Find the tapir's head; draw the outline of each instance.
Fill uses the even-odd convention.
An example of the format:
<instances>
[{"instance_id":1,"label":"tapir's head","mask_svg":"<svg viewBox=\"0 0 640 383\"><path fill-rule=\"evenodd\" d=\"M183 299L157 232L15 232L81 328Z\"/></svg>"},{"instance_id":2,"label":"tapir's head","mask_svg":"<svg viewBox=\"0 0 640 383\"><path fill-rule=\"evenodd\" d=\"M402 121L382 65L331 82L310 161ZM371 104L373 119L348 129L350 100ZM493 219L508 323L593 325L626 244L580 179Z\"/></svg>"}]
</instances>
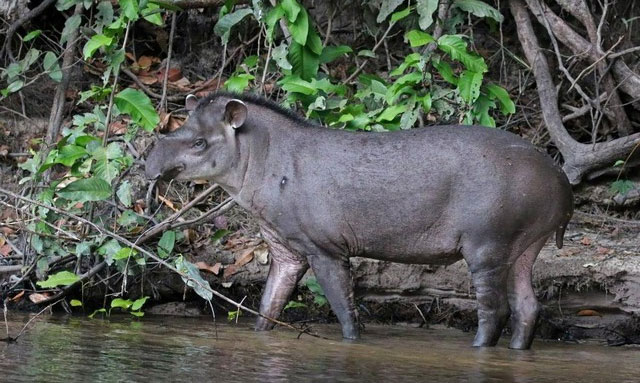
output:
<instances>
[{"instance_id":1,"label":"tapir's head","mask_svg":"<svg viewBox=\"0 0 640 383\"><path fill-rule=\"evenodd\" d=\"M186 109L192 112L186 123L180 128L160 138L148 156L146 162L146 176L151 179L161 178L183 180L206 179L213 179L227 173L235 165L238 156L236 131L243 126L247 116L247 107L241 100L230 98L221 97L199 102L195 97L190 95L186 100Z\"/></svg>"}]
</instances>

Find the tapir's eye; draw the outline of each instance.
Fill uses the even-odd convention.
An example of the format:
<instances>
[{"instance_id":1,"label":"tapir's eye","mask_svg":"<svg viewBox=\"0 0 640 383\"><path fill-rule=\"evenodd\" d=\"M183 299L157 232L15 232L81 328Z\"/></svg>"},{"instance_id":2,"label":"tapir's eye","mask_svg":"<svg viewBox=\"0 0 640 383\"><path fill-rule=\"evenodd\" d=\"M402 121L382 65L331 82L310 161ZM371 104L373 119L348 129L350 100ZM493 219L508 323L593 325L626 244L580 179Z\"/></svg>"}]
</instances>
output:
<instances>
[{"instance_id":1,"label":"tapir's eye","mask_svg":"<svg viewBox=\"0 0 640 383\"><path fill-rule=\"evenodd\" d=\"M199 138L200 139L196 139L193 144L192 147L196 149L203 149L206 147L207 143L205 139Z\"/></svg>"}]
</instances>

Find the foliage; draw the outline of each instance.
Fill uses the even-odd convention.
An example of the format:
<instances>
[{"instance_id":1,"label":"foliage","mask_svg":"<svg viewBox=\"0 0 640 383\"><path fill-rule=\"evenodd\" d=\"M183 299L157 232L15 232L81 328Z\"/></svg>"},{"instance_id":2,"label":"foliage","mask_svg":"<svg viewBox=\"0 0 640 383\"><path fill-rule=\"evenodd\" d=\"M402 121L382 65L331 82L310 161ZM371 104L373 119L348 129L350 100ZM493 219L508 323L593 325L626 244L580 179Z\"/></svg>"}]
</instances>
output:
<instances>
[{"instance_id":1,"label":"foliage","mask_svg":"<svg viewBox=\"0 0 640 383\"><path fill-rule=\"evenodd\" d=\"M220 8L213 32L225 47L234 42L236 28L258 29L266 48L242 58L223 85L225 89L237 92L248 90L261 92L269 85L284 96L280 100L285 106L299 108L308 117L335 129L375 131L409 129L429 121L454 122L495 126L495 113L514 114L515 108L506 89L486 81L487 65L483 57L474 52L471 37L461 34L460 21L467 17L478 17L501 23L503 17L496 9L479 0L453 0L451 20L437 20L438 0L377 0L370 3L376 14L366 29L377 42L389 38L383 30L392 31L404 49L398 64L377 72L368 72L368 63L383 62L378 46L325 45L311 14L298 0L278 0L273 7L260 0L239 4L229 0ZM68 43L74 31L80 31L82 59L100 78L80 93L76 114L62 132L62 138L52 147L32 150L32 157L19 166L25 172L20 184L27 184L37 191L35 198L46 206L54 206L114 228L124 236L132 236L144 230L149 221L137 207L132 183L123 178L136 161L124 148L138 136L153 131L161 119L149 97L141 90L122 86L115 81L130 54L124 39L136 21L163 26L167 10L177 11L166 2L149 0L88 1L78 0L59 0L56 5L62 13L79 4L92 12L68 17L57 39L61 47ZM136 275L147 270L147 260L143 254L103 235L78 235L78 241L60 237L54 228L65 226L65 217L45 207L33 207L33 214L43 220L30 222L26 228L31 232L30 245L38 258L37 271L44 280L37 283L41 288L53 288L78 282L81 278L73 272L52 268L53 261L73 253L82 265L99 259L124 276ZM21 37L19 59L0 70L0 100L33 84L43 75L58 82L62 79L61 50L54 48L46 31L33 30ZM166 231L153 250L189 277L182 280L202 297L210 301L212 295L197 266L187 261L176 249L182 238L179 232ZM119 298L112 300L110 308L96 311L109 314L115 307L141 316L140 308L144 303ZM326 298L315 278L305 284L313 294L315 305L326 305ZM114 124L125 125L126 134L115 139L111 138ZM346 79L330 69L339 65L347 66ZM216 245L229 231L221 230L213 234L212 241ZM434 28L439 23L446 26L444 35L434 37ZM229 312L230 320L240 315L240 310ZM299 307L300 302L291 302L286 308ZM83 232L81 227L72 227L71 231ZM262 82L268 72L269 84ZM112 216L103 211L115 211Z\"/></svg>"}]
</instances>

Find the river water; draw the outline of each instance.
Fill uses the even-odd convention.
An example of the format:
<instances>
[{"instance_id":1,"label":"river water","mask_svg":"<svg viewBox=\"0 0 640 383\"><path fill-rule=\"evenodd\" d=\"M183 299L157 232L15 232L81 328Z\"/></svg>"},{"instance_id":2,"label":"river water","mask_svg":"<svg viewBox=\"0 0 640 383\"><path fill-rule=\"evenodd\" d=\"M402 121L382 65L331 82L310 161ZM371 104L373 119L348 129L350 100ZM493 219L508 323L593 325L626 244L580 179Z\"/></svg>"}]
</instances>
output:
<instances>
[{"instance_id":1,"label":"river water","mask_svg":"<svg viewBox=\"0 0 640 383\"><path fill-rule=\"evenodd\" d=\"M303 336L297 340L297 333L284 329L263 333L253 332L250 322L213 324L211 319L164 317L146 317L139 320L123 316L112 316L109 320L72 316L44 316L36 319L23 336L13 343L0 342L0 382L159 382L305 382L309 381L372 382L407 382L412 381L435 382L614 382L640 382L640 347L607 347L593 343L579 344L536 340L531 351L515 351L507 349L508 339L503 338L497 348L475 349L470 347L474 334L443 328L422 329L400 326L384 326L368 325L360 342L341 341L338 325L317 325L313 329L330 340ZM23 314L9 313L9 331L14 337L30 317ZM0 339L5 337L5 329L1 328Z\"/></svg>"}]
</instances>

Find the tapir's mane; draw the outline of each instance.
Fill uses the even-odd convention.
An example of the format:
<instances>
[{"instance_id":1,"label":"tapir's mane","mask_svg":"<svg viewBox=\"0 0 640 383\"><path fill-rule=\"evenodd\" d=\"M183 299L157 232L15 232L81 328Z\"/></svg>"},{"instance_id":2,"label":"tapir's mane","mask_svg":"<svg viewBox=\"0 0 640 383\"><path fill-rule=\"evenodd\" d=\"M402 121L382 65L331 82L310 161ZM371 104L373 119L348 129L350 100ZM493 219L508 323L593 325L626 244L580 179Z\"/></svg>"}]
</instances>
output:
<instances>
[{"instance_id":1,"label":"tapir's mane","mask_svg":"<svg viewBox=\"0 0 640 383\"><path fill-rule=\"evenodd\" d=\"M219 98L232 99L238 99L246 103L267 108L276 113L288 118L292 119L302 125L310 125L315 126L317 125L297 114L293 111L285 108L273 101L255 94L227 92L219 91L220 92L215 92L209 95L200 101L196 110Z\"/></svg>"}]
</instances>

